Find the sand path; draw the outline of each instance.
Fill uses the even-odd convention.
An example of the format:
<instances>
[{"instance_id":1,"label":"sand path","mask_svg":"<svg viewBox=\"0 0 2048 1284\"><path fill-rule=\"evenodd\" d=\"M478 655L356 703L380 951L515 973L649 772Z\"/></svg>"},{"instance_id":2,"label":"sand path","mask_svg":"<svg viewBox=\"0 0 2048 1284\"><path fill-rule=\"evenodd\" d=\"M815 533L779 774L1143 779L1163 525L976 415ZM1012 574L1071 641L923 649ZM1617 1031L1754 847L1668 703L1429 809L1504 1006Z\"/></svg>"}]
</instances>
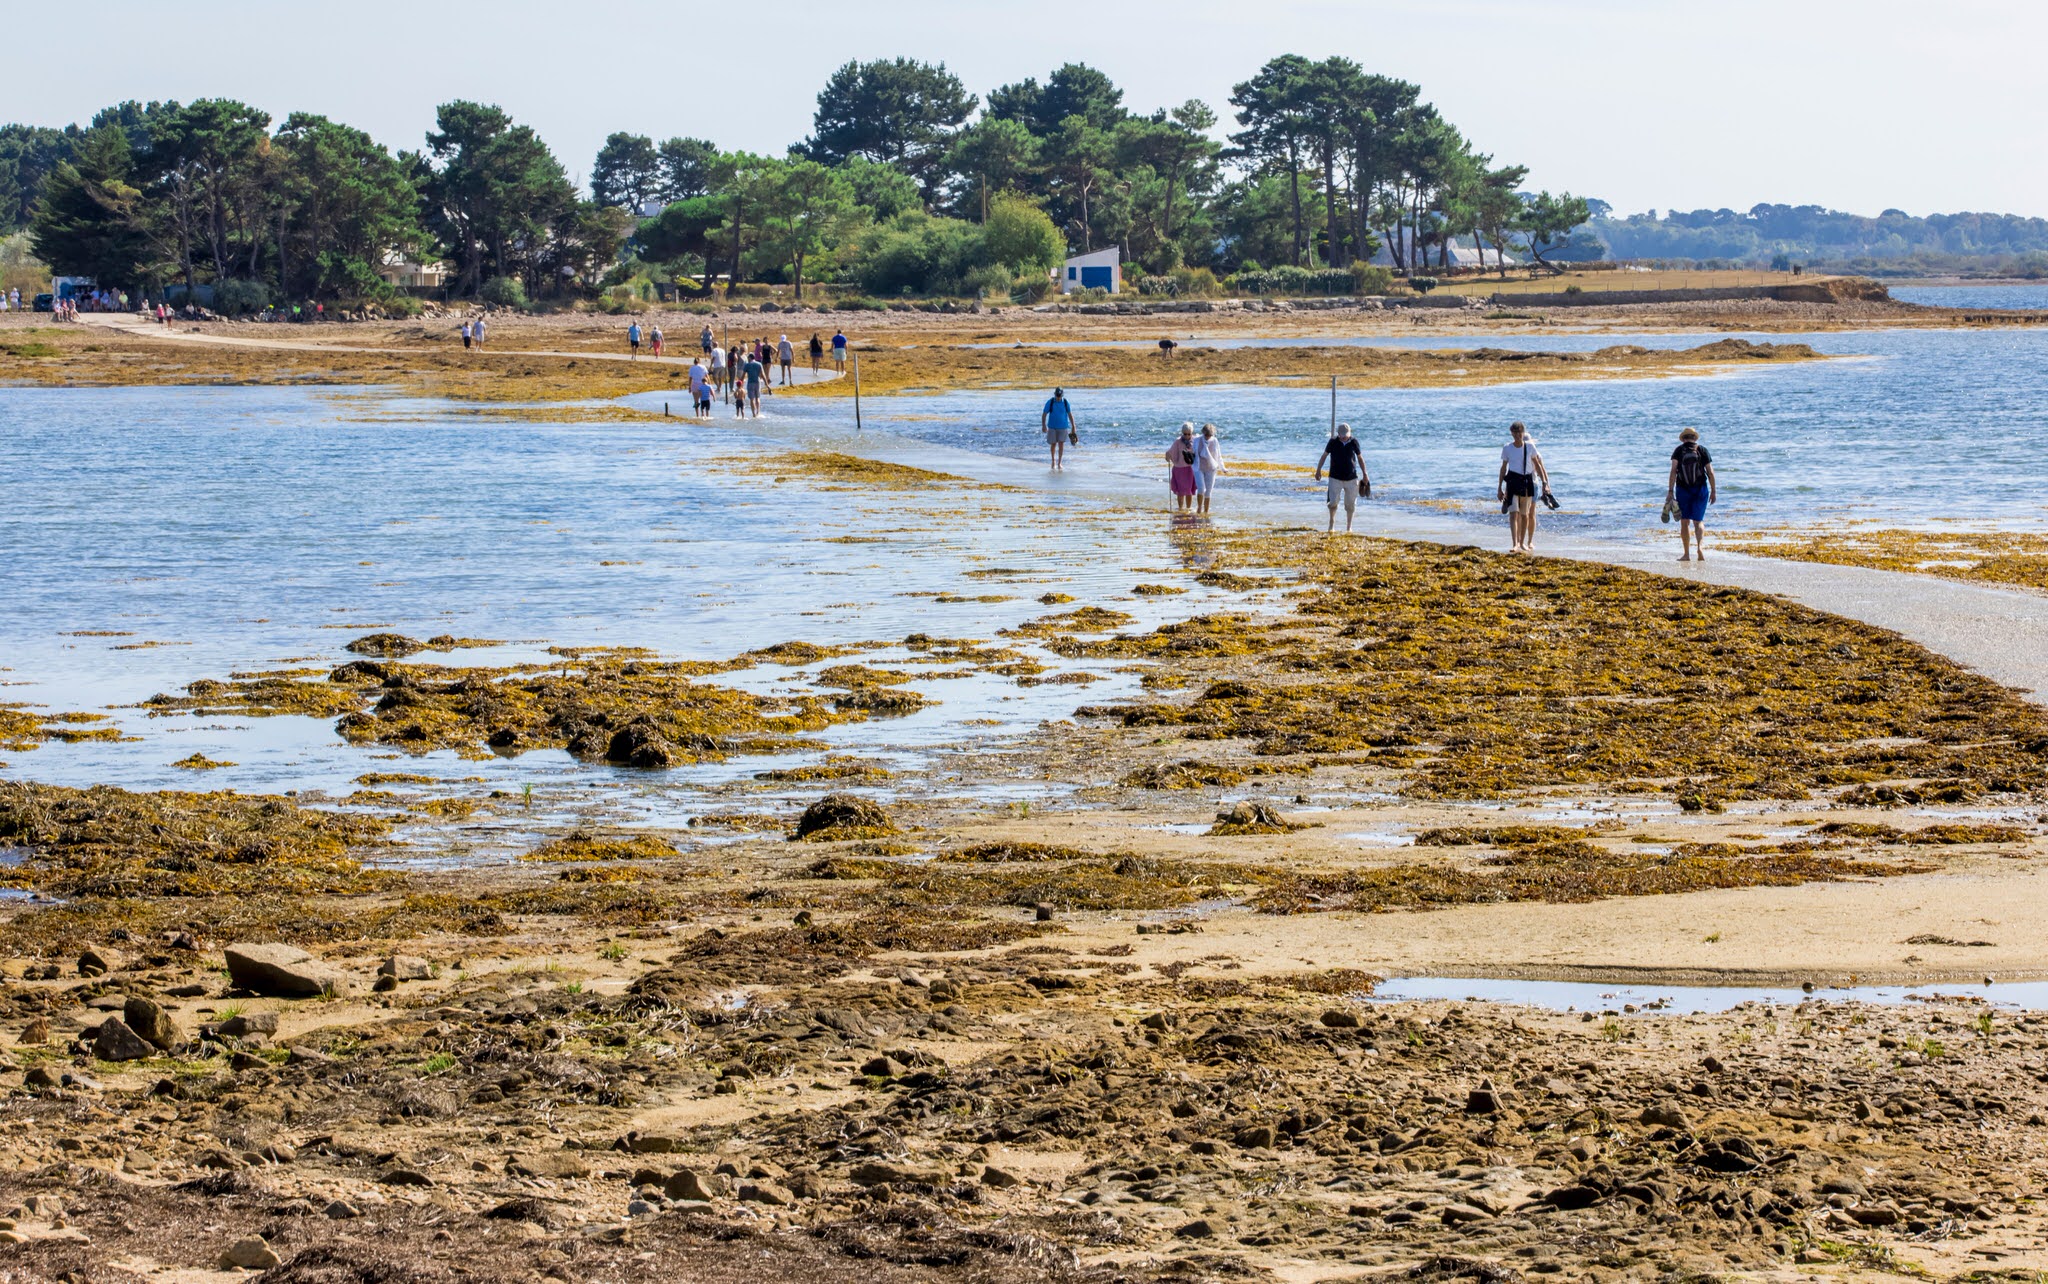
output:
<instances>
[{"instance_id":1,"label":"sand path","mask_svg":"<svg viewBox=\"0 0 2048 1284\"><path fill-rule=\"evenodd\" d=\"M213 334L175 326L163 326L126 314L81 314L79 322L137 337L161 341L285 351L417 356L422 350L416 347L368 346ZM553 357L686 367L700 354L694 344L683 349L678 341L680 355L658 357L620 352L601 352L586 350L518 349L493 346L469 353L475 360L484 361L502 357ZM827 370L812 371L800 365L793 369L794 385L825 383L842 377L838 372Z\"/></svg>"}]
</instances>

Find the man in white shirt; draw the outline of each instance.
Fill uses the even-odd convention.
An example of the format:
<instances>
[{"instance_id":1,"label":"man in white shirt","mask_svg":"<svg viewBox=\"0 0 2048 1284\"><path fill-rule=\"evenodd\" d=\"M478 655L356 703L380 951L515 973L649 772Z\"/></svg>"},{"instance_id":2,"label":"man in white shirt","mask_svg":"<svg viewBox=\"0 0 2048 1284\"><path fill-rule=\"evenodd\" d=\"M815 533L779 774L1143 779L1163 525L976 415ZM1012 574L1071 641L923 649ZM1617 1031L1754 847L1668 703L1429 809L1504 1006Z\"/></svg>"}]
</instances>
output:
<instances>
[{"instance_id":1,"label":"man in white shirt","mask_svg":"<svg viewBox=\"0 0 2048 1284\"><path fill-rule=\"evenodd\" d=\"M693 410L698 418L708 418L710 411L711 391L708 382L708 371L703 358L699 357L693 361L689 369L689 379Z\"/></svg>"},{"instance_id":2,"label":"man in white shirt","mask_svg":"<svg viewBox=\"0 0 2048 1284\"><path fill-rule=\"evenodd\" d=\"M721 393L726 385L728 376L728 363L726 350L720 345L714 344L711 350L711 361L710 370L712 386Z\"/></svg>"}]
</instances>

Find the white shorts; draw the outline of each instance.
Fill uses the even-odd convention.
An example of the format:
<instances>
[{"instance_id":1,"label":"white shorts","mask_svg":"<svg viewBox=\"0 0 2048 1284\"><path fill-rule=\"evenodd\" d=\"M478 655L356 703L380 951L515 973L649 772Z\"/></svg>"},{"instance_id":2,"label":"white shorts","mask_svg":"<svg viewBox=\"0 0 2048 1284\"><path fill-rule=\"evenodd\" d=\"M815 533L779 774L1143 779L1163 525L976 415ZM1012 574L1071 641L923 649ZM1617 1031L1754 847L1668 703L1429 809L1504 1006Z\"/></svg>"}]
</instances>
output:
<instances>
[{"instance_id":1,"label":"white shorts","mask_svg":"<svg viewBox=\"0 0 2048 1284\"><path fill-rule=\"evenodd\" d=\"M1360 482L1356 480L1341 481L1333 478L1328 481L1326 493L1326 505L1333 508L1341 501L1348 512L1354 511L1359 495Z\"/></svg>"},{"instance_id":2,"label":"white shorts","mask_svg":"<svg viewBox=\"0 0 2048 1284\"><path fill-rule=\"evenodd\" d=\"M1208 496L1212 490L1216 475L1215 470L1197 467L1196 472L1197 495Z\"/></svg>"}]
</instances>

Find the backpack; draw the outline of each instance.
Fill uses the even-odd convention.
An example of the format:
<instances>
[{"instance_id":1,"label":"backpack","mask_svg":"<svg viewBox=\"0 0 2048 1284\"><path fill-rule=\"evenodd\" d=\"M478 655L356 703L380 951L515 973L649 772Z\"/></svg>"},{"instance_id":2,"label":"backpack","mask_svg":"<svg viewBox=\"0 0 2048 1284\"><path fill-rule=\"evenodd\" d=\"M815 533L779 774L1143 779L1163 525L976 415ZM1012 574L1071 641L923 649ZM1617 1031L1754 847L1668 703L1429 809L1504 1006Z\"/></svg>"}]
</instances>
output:
<instances>
[{"instance_id":1,"label":"backpack","mask_svg":"<svg viewBox=\"0 0 2048 1284\"><path fill-rule=\"evenodd\" d=\"M1676 458L1677 467L1676 482L1678 486L1694 489L1706 485L1705 464L1702 449L1695 443L1680 446Z\"/></svg>"}]
</instances>

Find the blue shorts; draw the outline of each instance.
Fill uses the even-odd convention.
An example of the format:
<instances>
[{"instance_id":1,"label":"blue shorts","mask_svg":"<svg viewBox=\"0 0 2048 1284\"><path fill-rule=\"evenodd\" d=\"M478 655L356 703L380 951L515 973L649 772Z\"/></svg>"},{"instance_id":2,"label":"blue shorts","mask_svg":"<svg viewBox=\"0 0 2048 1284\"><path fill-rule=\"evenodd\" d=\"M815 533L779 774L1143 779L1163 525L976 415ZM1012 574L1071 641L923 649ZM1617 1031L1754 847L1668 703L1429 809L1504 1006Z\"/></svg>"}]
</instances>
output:
<instances>
[{"instance_id":1,"label":"blue shorts","mask_svg":"<svg viewBox=\"0 0 2048 1284\"><path fill-rule=\"evenodd\" d=\"M1675 488L1675 497L1681 521L1703 522L1709 502L1709 487L1702 485L1695 487L1679 486Z\"/></svg>"}]
</instances>

